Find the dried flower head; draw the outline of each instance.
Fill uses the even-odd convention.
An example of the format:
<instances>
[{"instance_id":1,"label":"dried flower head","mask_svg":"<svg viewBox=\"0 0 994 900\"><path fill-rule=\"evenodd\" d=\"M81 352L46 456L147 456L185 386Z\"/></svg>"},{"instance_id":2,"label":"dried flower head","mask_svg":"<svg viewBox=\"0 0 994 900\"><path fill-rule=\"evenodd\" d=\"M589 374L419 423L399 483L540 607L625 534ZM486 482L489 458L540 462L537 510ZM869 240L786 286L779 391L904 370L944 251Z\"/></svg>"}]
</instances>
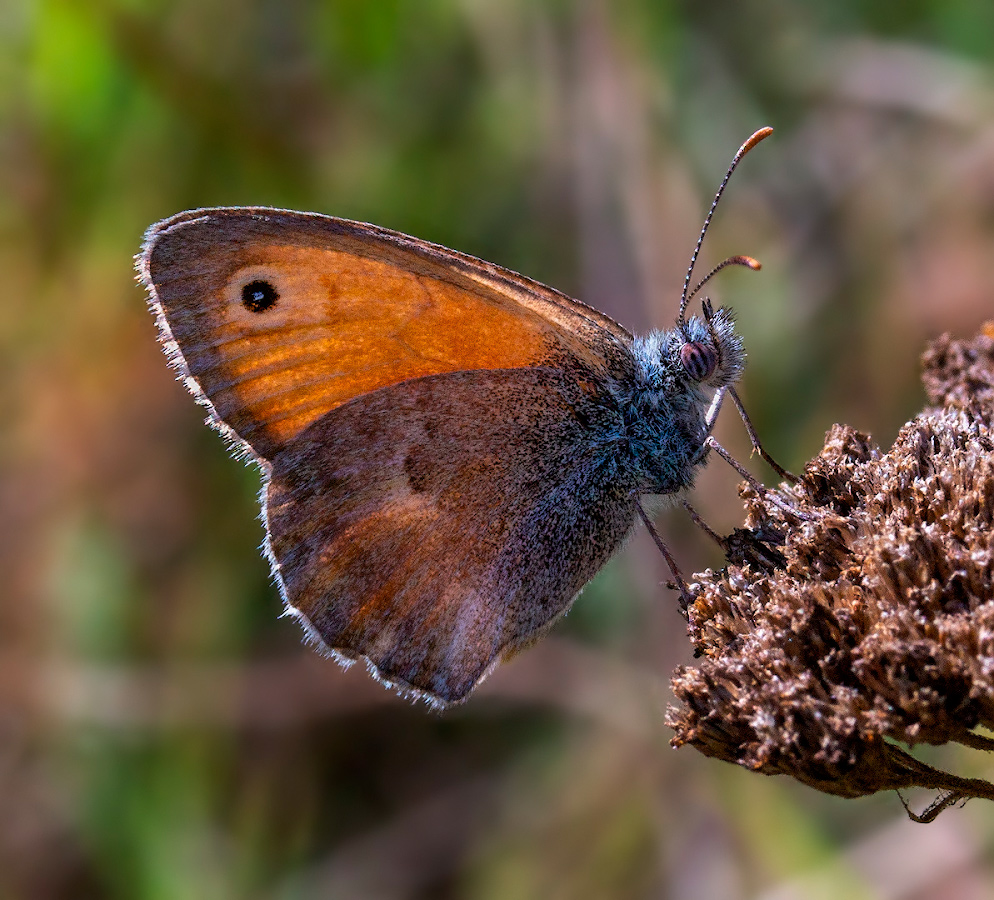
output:
<instances>
[{"instance_id":1,"label":"dried flower head","mask_svg":"<svg viewBox=\"0 0 994 900\"><path fill-rule=\"evenodd\" d=\"M746 527L726 538L727 568L696 576L688 626L700 663L677 671L671 684L682 706L667 710L675 745L691 744L703 753L768 774L787 774L825 792L850 797L916 785L945 792L919 820L929 820L954 801L978 795L994 800L994 784L956 776L925 765L897 746L951 742L994 750L994 741L975 732L978 727L994 729L994 322L971 341L936 340L923 355L924 381L931 405L904 427L890 450L883 454L867 436L842 425L830 429L822 452L806 466L801 482L762 495L742 487L748 515Z\"/></svg>"}]
</instances>

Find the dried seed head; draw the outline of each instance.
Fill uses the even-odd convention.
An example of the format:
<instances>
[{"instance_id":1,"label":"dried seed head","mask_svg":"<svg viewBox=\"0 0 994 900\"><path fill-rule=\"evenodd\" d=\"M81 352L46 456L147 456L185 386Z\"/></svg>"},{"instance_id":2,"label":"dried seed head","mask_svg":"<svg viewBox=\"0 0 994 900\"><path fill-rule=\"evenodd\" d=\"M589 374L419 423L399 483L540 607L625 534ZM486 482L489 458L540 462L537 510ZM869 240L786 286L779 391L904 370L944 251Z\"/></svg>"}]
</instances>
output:
<instances>
[{"instance_id":1,"label":"dried seed head","mask_svg":"<svg viewBox=\"0 0 994 900\"><path fill-rule=\"evenodd\" d=\"M867 436L845 426L833 426L819 455L807 465L802 481L773 493L804 516L798 519L744 486L747 524L728 539L729 566L721 572L698 575L688 627L701 663L677 671L672 686L682 706L669 708L666 721L676 730L674 745L691 744L701 752L769 774L787 774L823 791L848 797L915 785L951 791L929 814L933 817L954 799L983 795L994 800L994 786L975 779L962 779L922 764L891 742L940 744L951 741L994 750L994 741L974 733L978 725L994 729L994 322L970 342L939 338L923 354L924 380L932 405L903 427L892 448L883 454Z\"/></svg>"}]
</instances>

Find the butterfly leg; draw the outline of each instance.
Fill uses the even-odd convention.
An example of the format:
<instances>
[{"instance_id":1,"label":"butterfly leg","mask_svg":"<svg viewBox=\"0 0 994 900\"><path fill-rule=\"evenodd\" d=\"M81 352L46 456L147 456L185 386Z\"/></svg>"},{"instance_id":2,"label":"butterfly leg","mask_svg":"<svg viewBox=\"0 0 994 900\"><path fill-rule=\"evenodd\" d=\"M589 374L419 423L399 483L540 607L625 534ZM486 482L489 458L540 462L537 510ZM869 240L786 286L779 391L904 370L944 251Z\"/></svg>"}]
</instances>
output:
<instances>
[{"instance_id":1,"label":"butterfly leg","mask_svg":"<svg viewBox=\"0 0 994 900\"><path fill-rule=\"evenodd\" d=\"M713 449L759 494L765 496L767 500L787 514L801 520L810 520L811 516L801 512L780 499L777 495L768 489L760 482L740 463L712 436L708 436L702 446L702 450Z\"/></svg>"},{"instance_id":2,"label":"butterfly leg","mask_svg":"<svg viewBox=\"0 0 994 900\"><path fill-rule=\"evenodd\" d=\"M705 437L711 434L717 420L727 388L723 387L716 391L705 417Z\"/></svg>"},{"instance_id":3,"label":"butterfly leg","mask_svg":"<svg viewBox=\"0 0 994 900\"><path fill-rule=\"evenodd\" d=\"M681 498L680 503L686 510L692 521L703 531L719 545L723 551L727 549L727 541L713 529L704 520L692 505L685 499Z\"/></svg>"},{"instance_id":4,"label":"butterfly leg","mask_svg":"<svg viewBox=\"0 0 994 900\"><path fill-rule=\"evenodd\" d=\"M681 596L680 601L680 608L685 614L693 599L690 593L685 580L674 558L668 548L659 535L652 521L639 501L637 508L640 516L656 546L666 561L670 569L672 577Z\"/></svg>"},{"instance_id":5,"label":"butterfly leg","mask_svg":"<svg viewBox=\"0 0 994 900\"><path fill-rule=\"evenodd\" d=\"M728 386L727 391L737 409L746 429L753 448L783 479L795 484L799 482L799 478L779 465L762 446L758 435L734 387Z\"/></svg>"},{"instance_id":6,"label":"butterfly leg","mask_svg":"<svg viewBox=\"0 0 994 900\"><path fill-rule=\"evenodd\" d=\"M687 511L692 521L719 545L728 562L738 564L748 563L757 571L769 572L786 566L786 560L777 548L783 545L785 540L784 534L776 529L762 527L751 529L737 528L727 537L721 536L710 527L688 501L681 499L681 503Z\"/></svg>"}]
</instances>

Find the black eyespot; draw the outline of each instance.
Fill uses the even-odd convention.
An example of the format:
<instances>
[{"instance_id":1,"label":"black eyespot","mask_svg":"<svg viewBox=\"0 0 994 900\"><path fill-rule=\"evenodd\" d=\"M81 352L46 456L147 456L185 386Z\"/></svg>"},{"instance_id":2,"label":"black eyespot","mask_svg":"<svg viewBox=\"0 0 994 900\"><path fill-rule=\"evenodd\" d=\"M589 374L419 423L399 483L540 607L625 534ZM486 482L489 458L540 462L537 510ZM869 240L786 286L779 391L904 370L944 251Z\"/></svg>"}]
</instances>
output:
<instances>
[{"instance_id":1,"label":"black eyespot","mask_svg":"<svg viewBox=\"0 0 994 900\"><path fill-rule=\"evenodd\" d=\"M241 294L244 307L252 313L261 313L273 307L279 299L279 295L276 289L270 282L262 280L255 280L243 286Z\"/></svg>"},{"instance_id":2,"label":"black eyespot","mask_svg":"<svg viewBox=\"0 0 994 900\"><path fill-rule=\"evenodd\" d=\"M717 365L717 356L714 348L699 342L687 342L682 347L680 353L681 362L688 376L692 379L699 382L709 378L714 372Z\"/></svg>"}]
</instances>

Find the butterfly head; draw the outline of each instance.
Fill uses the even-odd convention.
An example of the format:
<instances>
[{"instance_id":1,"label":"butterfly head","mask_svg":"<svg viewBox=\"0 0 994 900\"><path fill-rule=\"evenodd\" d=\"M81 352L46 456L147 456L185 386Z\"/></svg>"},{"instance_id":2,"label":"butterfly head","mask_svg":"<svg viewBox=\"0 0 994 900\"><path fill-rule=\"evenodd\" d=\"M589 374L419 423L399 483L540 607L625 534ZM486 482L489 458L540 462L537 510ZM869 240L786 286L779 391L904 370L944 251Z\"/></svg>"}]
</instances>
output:
<instances>
[{"instance_id":1,"label":"butterfly head","mask_svg":"<svg viewBox=\"0 0 994 900\"><path fill-rule=\"evenodd\" d=\"M736 333L731 312L723 307L715 311L706 300L702 317L694 316L684 320L672 334L669 350L671 356L669 368L691 384L714 390L734 384L741 376L745 363L745 353L743 339Z\"/></svg>"}]
</instances>

